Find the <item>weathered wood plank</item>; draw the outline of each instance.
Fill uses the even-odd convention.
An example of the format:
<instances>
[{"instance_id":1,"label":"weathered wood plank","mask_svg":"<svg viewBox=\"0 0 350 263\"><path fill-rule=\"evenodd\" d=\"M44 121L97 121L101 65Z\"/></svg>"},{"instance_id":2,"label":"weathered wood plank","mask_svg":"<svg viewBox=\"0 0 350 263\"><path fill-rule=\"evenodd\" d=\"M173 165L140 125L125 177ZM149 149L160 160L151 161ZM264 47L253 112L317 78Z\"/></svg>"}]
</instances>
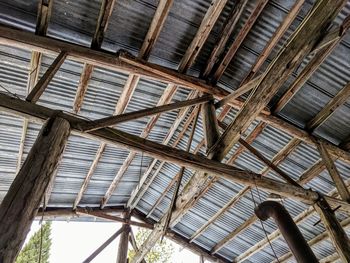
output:
<instances>
[{"instance_id":1,"label":"weathered wood plank","mask_svg":"<svg viewBox=\"0 0 350 263\"><path fill-rule=\"evenodd\" d=\"M327 29L328 26L345 3L345 1L334 1L330 2L325 0L317 2L312 10L305 19L304 23L301 24L294 35L271 64L263 76L258 86L254 89L243 107L239 112L234 120L220 138L215 147L211 150L212 155L219 159L224 158L227 153L238 140L241 132L247 128L254 119L258 116L260 111L264 108L274 95L282 84L286 81L290 74L300 63L322 36L322 32Z\"/></svg>"},{"instance_id":2,"label":"weathered wood plank","mask_svg":"<svg viewBox=\"0 0 350 263\"><path fill-rule=\"evenodd\" d=\"M332 31L323 38L327 38L330 34L333 38L337 39L332 41L331 42L327 40L327 44L319 43L318 47L312 52L317 53L311 59L292 84L279 100L274 107L273 111L278 112L282 110L285 106L294 96L297 93L310 77L333 50L341 40L345 34L349 27L349 23L350 17L347 17L342 25L333 32L336 32L336 36L332 36Z\"/></svg>"},{"instance_id":3,"label":"weathered wood plank","mask_svg":"<svg viewBox=\"0 0 350 263\"><path fill-rule=\"evenodd\" d=\"M180 72L186 72L190 66L194 63L195 59L198 55L202 47L209 35L220 14L225 6L228 0L212 0L207 11L195 36L183 57L180 64L181 65L178 70Z\"/></svg>"},{"instance_id":4,"label":"weathered wood plank","mask_svg":"<svg viewBox=\"0 0 350 263\"><path fill-rule=\"evenodd\" d=\"M143 60L147 60L153 47L156 42L163 27L173 2L173 0L160 0L159 2L148 31L141 48L139 52L139 57L145 59Z\"/></svg>"},{"instance_id":5,"label":"weathered wood plank","mask_svg":"<svg viewBox=\"0 0 350 263\"><path fill-rule=\"evenodd\" d=\"M83 131L87 132L111 126L125 122L141 118L158 114L183 108L192 106L198 104L204 103L212 98L211 96L203 96L196 98L192 99L159 106L142 110L126 113L105 118L89 122L84 128L83 126Z\"/></svg>"},{"instance_id":6,"label":"weathered wood plank","mask_svg":"<svg viewBox=\"0 0 350 263\"><path fill-rule=\"evenodd\" d=\"M225 21L223 26L216 43L212 50L206 65L205 69L200 73L203 78L207 78L212 69L224 50L226 44L229 39L229 38L236 26L247 3L249 1L247 0L238 0Z\"/></svg>"},{"instance_id":7,"label":"weathered wood plank","mask_svg":"<svg viewBox=\"0 0 350 263\"><path fill-rule=\"evenodd\" d=\"M59 54L47 70L27 96L26 100L33 103L37 102L40 97L47 87L50 82L61 66L65 60L67 55L67 52L63 51L59 53Z\"/></svg>"},{"instance_id":8,"label":"weathered wood plank","mask_svg":"<svg viewBox=\"0 0 350 263\"><path fill-rule=\"evenodd\" d=\"M161 162L158 167L157 172L156 170L150 178L148 177L154 167L156 166L157 160L153 160L153 162L149 166L145 172L140 179L139 183L132 193L128 201L127 206L128 208L133 209L136 205L147 189L150 184L151 184L161 168L166 162ZM179 113L171 128L170 128L168 133L163 141L163 144L168 144L170 140L179 126L190 111L190 109L186 109L183 113ZM184 124L181 132L178 137L172 145L172 147L176 147L176 146L180 141L184 135L184 134L191 122L194 117L195 112L193 110ZM148 178L147 183L145 185L147 177Z\"/></svg>"},{"instance_id":9,"label":"weathered wood plank","mask_svg":"<svg viewBox=\"0 0 350 263\"><path fill-rule=\"evenodd\" d=\"M350 194L345 184L336 167L323 142L320 141L318 145L317 146L323 161L328 171L328 172L332 179L342 199L347 202L350 202Z\"/></svg>"},{"instance_id":10,"label":"weathered wood plank","mask_svg":"<svg viewBox=\"0 0 350 263\"><path fill-rule=\"evenodd\" d=\"M248 143L244 140L241 138L237 141L247 149L261 161L267 165L267 166L278 174L287 182L295 186L300 186L299 184L283 171L275 165L262 154Z\"/></svg>"},{"instance_id":11,"label":"weathered wood plank","mask_svg":"<svg viewBox=\"0 0 350 263\"><path fill-rule=\"evenodd\" d=\"M73 205L73 209L76 209L82 198L85 191L86 191L88 184L90 181L97 167L98 163L101 158L104 151L106 147L106 144L104 143L100 144L100 145L92 164L89 169L87 176L85 177L82 185L78 193Z\"/></svg>"},{"instance_id":12,"label":"weathered wood plank","mask_svg":"<svg viewBox=\"0 0 350 263\"><path fill-rule=\"evenodd\" d=\"M70 133L70 125L68 121L62 118L50 118L42 128L22 167L12 183L0 206L0 262L7 263L12 263L20 250L41 203L50 179L57 167Z\"/></svg>"},{"instance_id":13,"label":"weathered wood plank","mask_svg":"<svg viewBox=\"0 0 350 263\"><path fill-rule=\"evenodd\" d=\"M230 241L245 229L246 229L250 226L257 220L257 216L254 214L249 218L242 224L227 236L217 244L214 247L211 251L212 255L216 253L222 248Z\"/></svg>"},{"instance_id":14,"label":"weathered wood plank","mask_svg":"<svg viewBox=\"0 0 350 263\"><path fill-rule=\"evenodd\" d=\"M246 22L242 28L239 32L235 40L231 46L230 45L229 49L222 60L219 64L216 70L213 74L212 78L214 83L219 80L222 75L239 48L252 27L257 19L264 8L268 1L269 0L259 0L256 5L254 9Z\"/></svg>"},{"instance_id":15,"label":"weathered wood plank","mask_svg":"<svg viewBox=\"0 0 350 263\"><path fill-rule=\"evenodd\" d=\"M307 126L307 130L312 131L314 130L327 120L333 113L335 111L342 105L346 102L350 95L350 83L348 83L343 89L336 94L316 116L308 122Z\"/></svg>"}]
</instances>

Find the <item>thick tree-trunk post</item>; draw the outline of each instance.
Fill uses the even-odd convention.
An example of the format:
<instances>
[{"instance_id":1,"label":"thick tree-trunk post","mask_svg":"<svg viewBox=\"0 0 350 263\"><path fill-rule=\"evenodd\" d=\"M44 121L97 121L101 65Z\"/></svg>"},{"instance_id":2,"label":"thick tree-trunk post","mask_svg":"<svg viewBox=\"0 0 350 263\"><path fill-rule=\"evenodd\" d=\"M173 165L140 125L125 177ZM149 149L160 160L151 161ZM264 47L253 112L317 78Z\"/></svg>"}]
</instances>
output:
<instances>
[{"instance_id":1,"label":"thick tree-trunk post","mask_svg":"<svg viewBox=\"0 0 350 263\"><path fill-rule=\"evenodd\" d=\"M62 118L56 117L48 120L43 127L35 143L29 153L27 158L12 184L0 206L0 263L12 263L19 252L37 212L51 178L55 172L70 133L70 126L69 122Z\"/></svg>"},{"instance_id":2,"label":"thick tree-trunk post","mask_svg":"<svg viewBox=\"0 0 350 263\"><path fill-rule=\"evenodd\" d=\"M342 262L350 262L350 241L346 233L337 219L334 212L325 199L322 196L314 206L315 210L318 212L321 219L335 248L338 253L340 257Z\"/></svg>"},{"instance_id":3,"label":"thick tree-trunk post","mask_svg":"<svg viewBox=\"0 0 350 263\"><path fill-rule=\"evenodd\" d=\"M127 258L128 250L128 246L130 230L130 225L128 224L124 224L123 229L124 227L124 231L122 233L120 237L118 249L117 261L115 262L120 263L126 263L128 262ZM128 212L124 212L124 219L129 220L130 218L130 213Z\"/></svg>"},{"instance_id":4,"label":"thick tree-trunk post","mask_svg":"<svg viewBox=\"0 0 350 263\"><path fill-rule=\"evenodd\" d=\"M216 116L215 108L213 99L210 101L202 105L201 113L202 113L203 124L205 143L208 151L210 149L209 148L213 146L220 136L218 122Z\"/></svg>"}]
</instances>

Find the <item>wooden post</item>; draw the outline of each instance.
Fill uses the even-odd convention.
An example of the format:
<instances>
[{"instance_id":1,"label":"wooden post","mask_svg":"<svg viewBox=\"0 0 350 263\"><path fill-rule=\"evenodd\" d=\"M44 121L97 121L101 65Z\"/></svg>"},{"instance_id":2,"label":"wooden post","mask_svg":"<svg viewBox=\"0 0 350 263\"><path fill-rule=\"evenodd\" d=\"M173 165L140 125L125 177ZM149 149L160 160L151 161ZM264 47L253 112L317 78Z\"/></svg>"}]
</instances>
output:
<instances>
[{"instance_id":1,"label":"wooden post","mask_svg":"<svg viewBox=\"0 0 350 263\"><path fill-rule=\"evenodd\" d=\"M125 223L123 227L124 229L120 237L118 249L117 261L115 262L120 263L126 263L128 262L127 258L128 250L128 246L130 230L130 225L126 224ZM124 219L129 220L130 218L130 213L128 212L124 212Z\"/></svg>"},{"instance_id":2,"label":"wooden post","mask_svg":"<svg viewBox=\"0 0 350 263\"><path fill-rule=\"evenodd\" d=\"M350 262L350 241L346 233L337 219L334 212L325 199L322 196L314 206L315 210L319 213L321 219L325 227L334 246L340 257L342 262Z\"/></svg>"},{"instance_id":3,"label":"wooden post","mask_svg":"<svg viewBox=\"0 0 350 263\"><path fill-rule=\"evenodd\" d=\"M48 120L43 127L35 143L29 153L27 158L12 184L0 206L0 263L12 263L19 252L37 212L51 178L55 172L70 133L70 126L69 122L62 118L56 117Z\"/></svg>"}]
</instances>

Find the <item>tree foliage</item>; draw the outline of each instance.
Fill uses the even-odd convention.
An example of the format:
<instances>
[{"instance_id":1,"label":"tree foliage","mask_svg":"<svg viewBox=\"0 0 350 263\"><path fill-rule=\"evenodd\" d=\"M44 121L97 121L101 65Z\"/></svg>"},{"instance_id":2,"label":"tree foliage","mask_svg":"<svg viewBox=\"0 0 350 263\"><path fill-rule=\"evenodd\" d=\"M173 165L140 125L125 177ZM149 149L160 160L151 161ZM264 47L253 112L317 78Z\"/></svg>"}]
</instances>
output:
<instances>
[{"instance_id":1,"label":"tree foliage","mask_svg":"<svg viewBox=\"0 0 350 263\"><path fill-rule=\"evenodd\" d=\"M147 263L166 263L170 262L171 257L174 252L174 247L172 243L168 240L164 238L162 242L158 241L156 244L146 256L145 259ZM141 228L140 228L136 234L135 238L136 240L137 246L140 247L147 238L151 231L147 229ZM135 256L135 251L132 249L128 251L128 256L130 260Z\"/></svg>"},{"instance_id":2,"label":"tree foliage","mask_svg":"<svg viewBox=\"0 0 350 263\"><path fill-rule=\"evenodd\" d=\"M23 247L16 260L15 263L49 263L49 259L51 244L51 237L50 239L51 231L51 222L45 222L41 227L30 239L24 247ZM41 259L39 262L40 252L40 246L41 248Z\"/></svg>"}]
</instances>

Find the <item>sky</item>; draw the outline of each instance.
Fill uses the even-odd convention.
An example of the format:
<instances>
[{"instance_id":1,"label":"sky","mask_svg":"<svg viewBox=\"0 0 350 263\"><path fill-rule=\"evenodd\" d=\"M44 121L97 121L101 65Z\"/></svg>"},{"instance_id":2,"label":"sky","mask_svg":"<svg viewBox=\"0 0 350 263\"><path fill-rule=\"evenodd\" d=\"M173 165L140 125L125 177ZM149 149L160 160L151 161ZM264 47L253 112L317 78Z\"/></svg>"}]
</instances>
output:
<instances>
[{"instance_id":1,"label":"sky","mask_svg":"<svg viewBox=\"0 0 350 263\"><path fill-rule=\"evenodd\" d=\"M51 236L52 242L50 259L50 263L69 263L82 262L97 248L122 226L120 223L108 222L78 222L54 221L52 224ZM91 262L96 263L116 263L117 250L119 238L117 238ZM194 263L199 262L199 258L200 257L174 243L175 251L171 263ZM32 234L40 228L39 222L35 220L27 237L27 242ZM137 231L137 227L132 227L135 235Z\"/></svg>"}]
</instances>

